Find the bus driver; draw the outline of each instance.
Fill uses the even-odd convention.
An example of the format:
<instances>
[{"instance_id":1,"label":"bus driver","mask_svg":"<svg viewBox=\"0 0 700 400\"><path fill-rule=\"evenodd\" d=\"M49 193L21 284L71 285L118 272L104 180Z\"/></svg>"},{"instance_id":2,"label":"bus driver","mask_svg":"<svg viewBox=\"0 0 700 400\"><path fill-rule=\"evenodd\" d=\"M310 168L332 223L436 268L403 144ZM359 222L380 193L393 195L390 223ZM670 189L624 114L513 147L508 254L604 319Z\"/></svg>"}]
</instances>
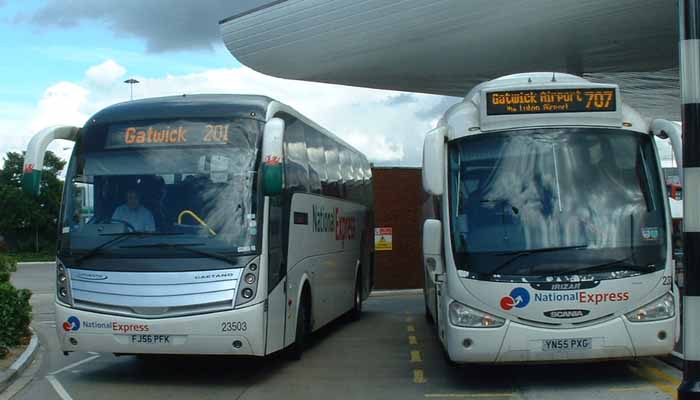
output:
<instances>
[{"instance_id":1,"label":"bus driver","mask_svg":"<svg viewBox=\"0 0 700 400\"><path fill-rule=\"evenodd\" d=\"M135 189L128 189L126 195L126 203L123 204L117 207L112 216L112 220L125 222L129 224L131 228L138 232L151 232L155 231L155 222L152 213L146 208L141 205L139 195Z\"/></svg>"}]
</instances>

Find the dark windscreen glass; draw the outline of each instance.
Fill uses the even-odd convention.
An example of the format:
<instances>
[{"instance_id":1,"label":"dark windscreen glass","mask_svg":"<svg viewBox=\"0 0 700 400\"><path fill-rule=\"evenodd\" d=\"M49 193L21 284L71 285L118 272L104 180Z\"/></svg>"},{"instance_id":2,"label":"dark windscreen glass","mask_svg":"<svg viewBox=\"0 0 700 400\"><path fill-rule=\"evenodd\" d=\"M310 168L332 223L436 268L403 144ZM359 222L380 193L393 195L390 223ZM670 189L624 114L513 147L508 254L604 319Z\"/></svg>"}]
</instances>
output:
<instances>
[{"instance_id":1,"label":"dark windscreen glass","mask_svg":"<svg viewBox=\"0 0 700 400\"><path fill-rule=\"evenodd\" d=\"M626 131L582 128L525 130L481 135L460 139L450 144L449 157L450 211L453 246L458 267L478 274L535 275L558 273L609 263L622 262L657 270L664 267L666 251L665 210L654 148L650 136Z\"/></svg>"},{"instance_id":2,"label":"dark windscreen glass","mask_svg":"<svg viewBox=\"0 0 700 400\"><path fill-rule=\"evenodd\" d=\"M201 250L225 253L255 253L258 234L256 222L255 170L261 126L257 120L217 120L210 123L178 121L174 125L186 128L172 128L172 144L166 141L148 143L149 126L140 123L139 130L147 133L143 144L129 138L132 143L122 141L122 131L130 132L128 126L110 127L104 148L86 150L78 144L73 156L66 180L67 186L62 218L62 233L68 237L62 241L63 251L79 256L123 233L144 232L149 235L134 235L105 248L101 253L122 256L155 256L170 255L187 256L193 253L174 249L187 246ZM160 121L151 125L163 131L170 125ZM183 129L192 129L183 142ZM209 142L207 134L216 140Z\"/></svg>"}]
</instances>

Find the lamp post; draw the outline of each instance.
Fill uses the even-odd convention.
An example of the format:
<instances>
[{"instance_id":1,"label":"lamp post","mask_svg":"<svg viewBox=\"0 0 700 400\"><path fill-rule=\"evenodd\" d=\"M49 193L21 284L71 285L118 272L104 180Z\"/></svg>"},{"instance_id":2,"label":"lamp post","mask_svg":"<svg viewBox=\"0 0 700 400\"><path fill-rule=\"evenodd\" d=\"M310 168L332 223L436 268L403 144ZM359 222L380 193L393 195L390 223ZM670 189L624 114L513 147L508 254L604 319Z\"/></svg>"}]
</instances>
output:
<instances>
[{"instance_id":1,"label":"lamp post","mask_svg":"<svg viewBox=\"0 0 700 400\"><path fill-rule=\"evenodd\" d=\"M130 100L133 100L133 85L136 84L141 83L137 80L132 78L129 79L124 81L124 83L126 83L130 85Z\"/></svg>"},{"instance_id":2,"label":"lamp post","mask_svg":"<svg viewBox=\"0 0 700 400\"><path fill-rule=\"evenodd\" d=\"M683 330L682 334L683 344L684 368L683 381L678 390L678 400L700 399L700 341L697 337L700 333L700 220L698 187L700 187L700 84L700 10L700 0L679 0L680 16L680 74L682 109L683 149L683 187L684 197L683 201L684 215L683 227L684 231L685 281L684 293L682 298L683 304Z\"/></svg>"}]
</instances>

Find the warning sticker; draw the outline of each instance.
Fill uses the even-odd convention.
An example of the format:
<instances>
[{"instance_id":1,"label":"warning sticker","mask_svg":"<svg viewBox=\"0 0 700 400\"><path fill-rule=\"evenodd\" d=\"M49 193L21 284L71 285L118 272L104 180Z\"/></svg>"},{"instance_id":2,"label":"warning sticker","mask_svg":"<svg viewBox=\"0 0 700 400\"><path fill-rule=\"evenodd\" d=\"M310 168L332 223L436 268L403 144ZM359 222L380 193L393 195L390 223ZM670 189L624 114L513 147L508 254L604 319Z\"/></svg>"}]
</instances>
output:
<instances>
[{"instance_id":1,"label":"warning sticker","mask_svg":"<svg viewBox=\"0 0 700 400\"><path fill-rule=\"evenodd\" d=\"M375 251L383 251L392 250L392 227L382 227L380 228L375 228Z\"/></svg>"}]
</instances>

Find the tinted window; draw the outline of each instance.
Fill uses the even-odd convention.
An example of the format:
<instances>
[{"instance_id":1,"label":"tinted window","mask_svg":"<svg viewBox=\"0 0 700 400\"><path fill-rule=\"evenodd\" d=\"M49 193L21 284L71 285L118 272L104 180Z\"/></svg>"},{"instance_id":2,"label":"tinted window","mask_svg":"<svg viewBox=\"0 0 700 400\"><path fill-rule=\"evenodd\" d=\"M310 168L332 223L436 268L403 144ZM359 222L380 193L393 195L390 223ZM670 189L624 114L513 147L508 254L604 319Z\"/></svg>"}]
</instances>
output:
<instances>
[{"instance_id":1,"label":"tinted window","mask_svg":"<svg viewBox=\"0 0 700 400\"><path fill-rule=\"evenodd\" d=\"M307 151L309 167L309 189L311 193L321 193L322 183L326 183L327 179L325 164L326 163L324 149L323 138L321 134L315 130L307 126L305 130L306 149Z\"/></svg>"},{"instance_id":2,"label":"tinted window","mask_svg":"<svg viewBox=\"0 0 700 400\"><path fill-rule=\"evenodd\" d=\"M538 276L549 273L559 273L617 261L654 270L663 269L666 254L665 211L653 143L649 135L608 129L571 128L567 129L537 129L479 135L457 140L450 144L450 208L453 245L458 267L477 273Z\"/></svg>"},{"instance_id":3,"label":"tinted window","mask_svg":"<svg viewBox=\"0 0 700 400\"><path fill-rule=\"evenodd\" d=\"M363 187L362 172L359 155L351 151L347 151L350 159L350 167L347 171L351 179L346 184L347 198L352 201L361 202L363 196L362 191Z\"/></svg>"},{"instance_id":4,"label":"tinted window","mask_svg":"<svg viewBox=\"0 0 700 400\"><path fill-rule=\"evenodd\" d=\"M355 180L361 183L363 181L364 177L363 162L362 157L358 153L352 152L351 154Z\"/></svg>"},{"instance_id":5,"label":"tinted window","mask_svg":"<svg viewBox=\"0 0 700 400\"><path fill-rule=\"evenodd\" d=\"M355 175L354 168L352 162L352 155L351 151L343 147L340 152L341 160L341 172L343 180L346 184L352 184L355 179Z\"/></svg>"},{"instance_id":6,"label":"tinted window","mask_svg":"<svg viewBox=\"0 0 700 400\"><path fill-rule=\"evenodd\" d=\"M371 181L372 175L371 165L368 160L364 159L363 161L364 169L364 179L367 180Z\"/></svg>"},{"instance_id":7,"label":"tinted window","mask_svg":"<svg viewBox=\"0 0 700 400\"><path fill-rule=\"evenodd\" d=\"M330 138L323 136L326 163L327 181L322 188L323 194L326 195L338 197L343 197L342 188L342 183L341 164L339 152L336 142Z\"/></svg>"},{"instance_id":8,"label":"tinted window","mask_svg":"<svg viewBox=\"0 0 700 400\"><path fill-rule=\"evenodd\" d=\"M307 153L304 130L304 125L298 120L295 120L287 125L284 138L285 174L285 181L287 189L292 192L308 192L309 180Z\"/></svg>"}]
</instances>

